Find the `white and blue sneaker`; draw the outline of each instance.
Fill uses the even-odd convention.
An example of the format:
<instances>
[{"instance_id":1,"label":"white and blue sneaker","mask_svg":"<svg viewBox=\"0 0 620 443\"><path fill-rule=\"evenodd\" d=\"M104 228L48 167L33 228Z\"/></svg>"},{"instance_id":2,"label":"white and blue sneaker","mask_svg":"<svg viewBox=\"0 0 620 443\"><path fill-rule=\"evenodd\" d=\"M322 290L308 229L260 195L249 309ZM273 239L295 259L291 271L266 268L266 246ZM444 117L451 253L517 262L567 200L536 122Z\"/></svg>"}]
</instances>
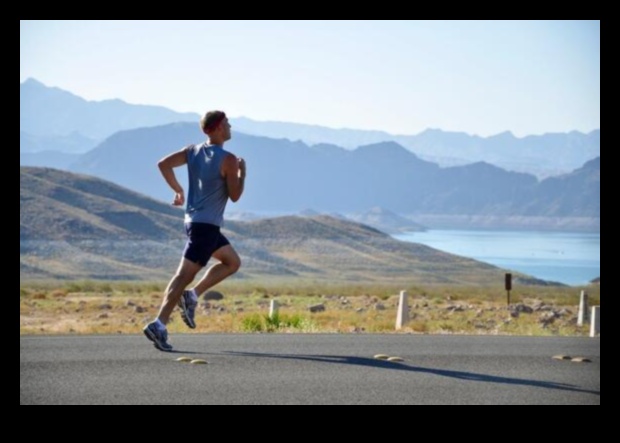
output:
<instances>
[{"instance_id":1,"label":"white and blue sneaker","mask_svg":"<svg viewBox=\"0 0 620 443\"><path fill-rule=\"evenodd\" d=\"M143 330L145 335L149 340L153 342L154 346L158 349L165 352L169 352L173 350L173 346L168 343L168 331L164 328L160 329L154 321L146 326Z\"/></svg>"},{"instance_id":2,"label":"white and blue sneaker","mask_svg":"<svg viewBox=\"0 0 620 443\"><path fill-rule=\"evenodd\" d=\"M178 305L181 310L181 315L182 319L187 326L192 329L196 329L195 319L195 312L198 302L193 293L193 291L185 290L183 294L178 303Z\"/></svg>"}]
</instances>

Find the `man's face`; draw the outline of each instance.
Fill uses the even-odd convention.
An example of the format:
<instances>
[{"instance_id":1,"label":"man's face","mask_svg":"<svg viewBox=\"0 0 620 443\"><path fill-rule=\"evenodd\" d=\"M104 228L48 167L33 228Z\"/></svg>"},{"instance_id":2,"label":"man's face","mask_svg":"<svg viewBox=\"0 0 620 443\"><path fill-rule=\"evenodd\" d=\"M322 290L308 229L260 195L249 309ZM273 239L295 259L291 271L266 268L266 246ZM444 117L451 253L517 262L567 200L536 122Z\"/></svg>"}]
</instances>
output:
<instances>
[{"instance_id":1,"label":"man's face","mask_svg":"<svg viewBox=\"0 0 620 443\"><path fill-rule=\"evenodd\" d=\"M224 118L220 125L220 129L222 133L224 140L227 140L231 139L231 126L228 120L228 118Z\"/></svg>"}]
</instances>

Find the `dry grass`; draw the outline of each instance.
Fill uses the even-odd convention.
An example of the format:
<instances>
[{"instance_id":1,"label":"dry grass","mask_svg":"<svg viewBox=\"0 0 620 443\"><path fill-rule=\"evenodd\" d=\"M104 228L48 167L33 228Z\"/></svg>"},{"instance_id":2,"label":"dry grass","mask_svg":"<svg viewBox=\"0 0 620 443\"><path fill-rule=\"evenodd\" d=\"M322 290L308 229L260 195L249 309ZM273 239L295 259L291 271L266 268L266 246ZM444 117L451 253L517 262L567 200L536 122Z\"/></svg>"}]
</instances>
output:
<instances>
[{"instance_id":1,"label":"dry grass","mask_svg":"<svg viewBox=\"0 0 620 443\"><path fill-rule=\"evenodd\" d=\"M296 285L271 283L259 285L234 281L216 288L226 295L224 300L208 302L197 310L197 329L189 331L176 313L169 327L171 333L240 332L332 332L336 333L393 332L398 300L398 289L408 289L412 320L402 332L409 333L552 335L585 335L589 331L576 325L580 288L570 287L532 287L514 288L511 301L536 308L532 313L511 313L506 307L506 294L501 287L456 286L413 286L401 288L387 286L331 285L309 282ZM20 334L82 334L139 333L144 324L153 319L158 312L165 283L90 282L39 282L20 285ZM279 320L271 322L266 318L272 298L281 304ZM591 305L600 305L600 285L587 287ZM317 304L325 304L325 312L310 313L308 307Z\"/></svg>"}]
</instances>

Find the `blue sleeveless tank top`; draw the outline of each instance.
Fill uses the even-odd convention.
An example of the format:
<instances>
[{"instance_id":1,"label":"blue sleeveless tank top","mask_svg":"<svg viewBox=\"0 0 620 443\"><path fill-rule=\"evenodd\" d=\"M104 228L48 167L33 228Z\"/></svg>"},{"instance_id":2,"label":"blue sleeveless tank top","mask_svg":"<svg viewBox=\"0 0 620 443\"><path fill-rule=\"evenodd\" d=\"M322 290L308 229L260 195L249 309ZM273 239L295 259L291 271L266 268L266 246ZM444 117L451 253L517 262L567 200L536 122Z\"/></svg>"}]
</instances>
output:
<instances>
[{"instance_id":1,"label":"blue sleeveless tank top","mask_svg":"<svg viewBox=\"0 0 620 443\"><path fill-rule=\"evenodd\" d=\"M222 227L223 217L228 198L228 192L225 179L221 174L220 166L223 160L229 153L220 145L210 145L204 143L188 147L186 152L189 181L189 186L185 218L185 222L200 223L207 223Z\"/></svg>"}]
</instances>

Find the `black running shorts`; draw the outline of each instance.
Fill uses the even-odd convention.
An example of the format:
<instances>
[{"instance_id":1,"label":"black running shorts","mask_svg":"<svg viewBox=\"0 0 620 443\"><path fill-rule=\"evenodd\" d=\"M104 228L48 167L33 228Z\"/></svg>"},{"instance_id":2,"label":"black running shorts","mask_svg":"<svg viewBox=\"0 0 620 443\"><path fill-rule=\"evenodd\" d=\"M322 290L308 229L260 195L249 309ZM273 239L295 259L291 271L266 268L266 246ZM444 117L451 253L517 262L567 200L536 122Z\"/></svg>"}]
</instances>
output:
<instances>
[{"instance_id":1,"label":"black running shorts","mask_svg":"<svg viewBox=\"0 0 620 443\"><path fill-rule=\"evenodd\" d=\"M185 228L188 239L183 253L183 257L190 261L199 264L204 268L214 252L223 247L230 244L224 235L220 231L220 227L215 225L204 223L185 223Z\"/></svg>"}]
</instances>

